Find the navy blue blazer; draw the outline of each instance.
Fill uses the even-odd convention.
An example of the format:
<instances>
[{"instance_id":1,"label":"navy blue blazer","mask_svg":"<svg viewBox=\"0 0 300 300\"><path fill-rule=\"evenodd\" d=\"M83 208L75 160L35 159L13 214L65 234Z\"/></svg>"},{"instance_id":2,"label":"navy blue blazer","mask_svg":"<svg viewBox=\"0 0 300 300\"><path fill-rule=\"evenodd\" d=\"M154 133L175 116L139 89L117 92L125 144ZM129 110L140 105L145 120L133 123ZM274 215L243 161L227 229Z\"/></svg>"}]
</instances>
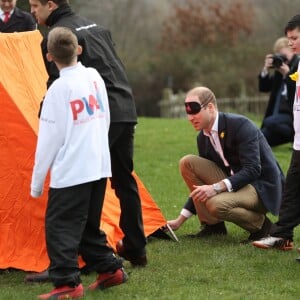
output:
<instances>
[{"instance_id":1,"label":"navy blue blazer","mask_svg":"<svg viewBox=\"0 0 300 300\"><path fill-rule=\"evenodd\" d=\"M268 143L258 127L249 119L241 115L219 112L219 118L218 129L220 142L226 159L231 167L226 167L220 157L214 149L210 142L209 138L201 131L197 137L197 141L198 151L200 156L215 162L227 175L232 185L233 191L236 191L248 184L252 184L267 210L276 215L279 213L284 182L284 176L282 171L276 160ZM191 204L192 199L189 198L185 206L190 211L195 212ZM230 175L230 169L234 171L234 175Z\"/></svg>"},{"instance_id":2,"label":"navy blue blazer","mask_svg":"<svg viewBox=\"0 0 300 300\"><path fill-rule=\"evenodd\" d=\"M0 18L0 32L7 33L22 32L27 31L31 31L36 29L36 23L33 17L30 13L24 11L16 7L15 7L14 11L9 20L6 24Z\"/></svg>"}]
</instances>

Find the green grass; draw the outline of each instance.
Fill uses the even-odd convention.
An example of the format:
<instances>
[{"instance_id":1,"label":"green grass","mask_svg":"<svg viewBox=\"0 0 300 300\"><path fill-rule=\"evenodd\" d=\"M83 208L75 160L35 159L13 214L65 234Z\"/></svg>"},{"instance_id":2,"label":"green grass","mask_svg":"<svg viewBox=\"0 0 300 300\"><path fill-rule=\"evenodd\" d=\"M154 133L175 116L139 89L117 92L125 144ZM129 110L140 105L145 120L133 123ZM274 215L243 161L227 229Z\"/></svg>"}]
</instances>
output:
<instances>
[{"instance_id":1,"label":"green grass","mask_svg":"<svg viewBox=\"0 0 300 300\"><path fill-rule=\"evenodd\" d=\"M257 249L250 245L240 245L239 241L247 237L248 233L233 224L227 223L229 234L225 237L204 240L191 239L186 236L190 233L196 233L199 229L199 222L195 216L176 232L180 242L151 239L147 245L149 263L147 267L142 269L134 269L125 261L125 267L129 275L129 281L125 284L104 291L90 292L86 293L85 299L181 299L299 299L300 291L299 280L300 264L295 261L297 255L296 251L284 252L273 250L268 251ZM188 191L180 176L178 169L178 160L187 153L197 153L195 140L197 133L186 120L140 118L136 131L135 146L135 170L153 197L167 219L176 217L186 199ZM23 281L25 272L11 272L0 276L0 299L35 299L37 294L47 292L52 288L51 284L43 284L25 285ZM287 144L273 149L285 173L289 163L291 150L291 145ZM95 274L81 277L85 286L94 280ZM300 246L300 231L297 227L295 234L296 245ZM277 217L270 216L274 222Z\"/></svg>"}]
</instances>

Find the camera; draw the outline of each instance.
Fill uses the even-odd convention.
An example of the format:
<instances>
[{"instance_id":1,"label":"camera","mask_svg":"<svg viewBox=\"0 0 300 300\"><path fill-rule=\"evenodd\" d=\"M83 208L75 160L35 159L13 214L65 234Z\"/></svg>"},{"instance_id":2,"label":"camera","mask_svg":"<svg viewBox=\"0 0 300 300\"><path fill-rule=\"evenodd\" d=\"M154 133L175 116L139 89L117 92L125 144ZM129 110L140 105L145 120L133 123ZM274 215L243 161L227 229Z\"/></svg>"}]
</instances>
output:
<instances>
[{"instance_id":1,"label":"camera","mask_svg":"<svg viewBox=\"0 0 300 300\"><path fill-rule=\"evenodd\" d=\"M274 54L272 58L273 59L272 63L272 67L274 68L278 68L282 66L282 64L287 62L287 57L285 55L279 54Z\"/></svg>"}]
</instances>

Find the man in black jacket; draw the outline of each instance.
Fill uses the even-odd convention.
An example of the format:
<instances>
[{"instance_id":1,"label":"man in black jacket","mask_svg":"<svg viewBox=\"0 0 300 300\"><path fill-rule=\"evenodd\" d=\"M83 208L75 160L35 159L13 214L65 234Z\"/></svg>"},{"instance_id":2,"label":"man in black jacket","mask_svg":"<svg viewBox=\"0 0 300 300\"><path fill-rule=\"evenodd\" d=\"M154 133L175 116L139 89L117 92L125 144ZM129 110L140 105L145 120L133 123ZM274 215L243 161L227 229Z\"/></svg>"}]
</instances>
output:
<instances>
[{"instance_id":1,"label":"man in black jacket","mask_svg":"<svg viewBox=\"0 0 300 300\"><path fill-rule=\"evenodd\" d=\"M0 0L0 32L7 33L19 32L30 31L35 30L37 26L35 21L31 14L20 9L16 5L18 0Z\"/></svg>"},{"instance_id":2,"label":"man in black jacket","mask_svg":"<svg viewBox=\"0 0 300 300\"><path fill-rule=\"evenodd\" d=\"M261 129L271 147L290 142L293 142L294 135L293 122L293 103L295 91L295 82L288 76L298 70L297 69L299 59L298 55L293 53L288 44L288 40L285 36L277 39L273 48L274 54L267 54L265 58L264 66L258 77L259 92L270 93L269 101L266 110Z\"/></svg>"},{"instance_id":3,"label":"man in black jacket","mask_svg":"<svg viewBox=\"0 0 300 300\"><path fill-rule=\"evenodd\" d=\"M133 266L144 266L147 264L146 249L146 238L144 234L141 205L141 202L136 181L132 174L133 168L133 156L134 134L135 127L137 123L137 116L135 104L132 93L123 64L116 53L110 32L109 30L79 16L74 13L69 5L69 0L55 0L51 1L43 0L29 0L31 8L31 13L36 17L38 24L45 25L50 29L60 26L69 28L76 34L79 44L84 49L78 59L87 67L91 66L98 70L104 80L107 89L110 108L111 122L109 133L109 138L112 168L112 174L111 183L120 202L121 211L120 222L120 227L124 234L124 238L116 246L119 255L130 261ZM48 62L46 58L47 48L47 38L44 38L41 45L44 59L49 78L47 84L48 88L59 75L56 65Z\"/></svg>"}]
</instances>

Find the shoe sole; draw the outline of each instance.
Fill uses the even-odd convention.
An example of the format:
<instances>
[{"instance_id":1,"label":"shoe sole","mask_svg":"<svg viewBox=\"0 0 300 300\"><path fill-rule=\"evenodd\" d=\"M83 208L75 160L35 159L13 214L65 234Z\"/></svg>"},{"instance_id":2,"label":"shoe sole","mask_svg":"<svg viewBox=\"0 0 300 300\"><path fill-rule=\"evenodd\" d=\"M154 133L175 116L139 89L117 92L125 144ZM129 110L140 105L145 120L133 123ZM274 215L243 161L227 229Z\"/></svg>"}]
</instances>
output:
<instances>
[{"instance_id":1,"label":"shoe sole","mask_svg":"<svg viewBox=\"0 0 300 300\"><path fill-rule=\"evenodd\" d=\"M215 233L211 234L201 235L199 233L195 234L187 234L186 236L190 238L196 238L203 239L216 237L221 236L226 236L227 234L227 232L222 232L224 233L220 232L222 233Z\"/></svg>"},{"instance_id":2,"label":"shoe sole","mask_svg":"<svg viewBox=\"0 0 300 300\"><path fill-rule=\"evenodd\" d=\"M83 299L84 297L84 295L80 296L74 296L62 297L64 298L59 297L57 298L58 300L73 299Z\"/></svg>"},{"instance_id":3,"label":"shoe sole","mask_svg":"<svg viewBox=\"0 0 300 300\"><path fill-rule=\"evenodd\" d=\"M84 292L82 289L81 291L71 292L73 291L67 292L58 292L54 294L42 294L38 296L38 299L42 300L45 299L55 299L59 300L70 299L82 299L84 296Z\"/></svg>"},{"instance_id":4,"label":"shoe sole","mask_svg":"<svg viewBox=\"0 0 300 300\"><path fill-rule=\"evenodd\" d=\"M43 271L45 272L35 273L29 274L25 276L24 281L27 284L40 283L49 282L51 281L49 275L48 271Z\"/></svg>"},{"instance_id":5,"label":"shoe sole","mask_svg":"<svg viewBox=\"0 0 300 300\"><path fill-rule=\"evenodd\" d=\"M293 250L293 246L289 247L273 247L258 243L252 242L252 245L258 248L267 250L270 249L275 249L283 251L289 251Z\"/></svg>"},{"instance_id":6,"label":"shoe sole","mask_svg":"<svg viewBox=\"0 0 300 300\"><path fill-rule=\"evenodd\" d=\"M83 299L84 297L84 295L80 296L75 296L63 295L61 296L54 296L53 298L53 296L50 298L46 298L49 299L55 299L59 300L74 299ZM40 299L46 299L44 298L37 298Z\"/></svg>"}]
</instances>

